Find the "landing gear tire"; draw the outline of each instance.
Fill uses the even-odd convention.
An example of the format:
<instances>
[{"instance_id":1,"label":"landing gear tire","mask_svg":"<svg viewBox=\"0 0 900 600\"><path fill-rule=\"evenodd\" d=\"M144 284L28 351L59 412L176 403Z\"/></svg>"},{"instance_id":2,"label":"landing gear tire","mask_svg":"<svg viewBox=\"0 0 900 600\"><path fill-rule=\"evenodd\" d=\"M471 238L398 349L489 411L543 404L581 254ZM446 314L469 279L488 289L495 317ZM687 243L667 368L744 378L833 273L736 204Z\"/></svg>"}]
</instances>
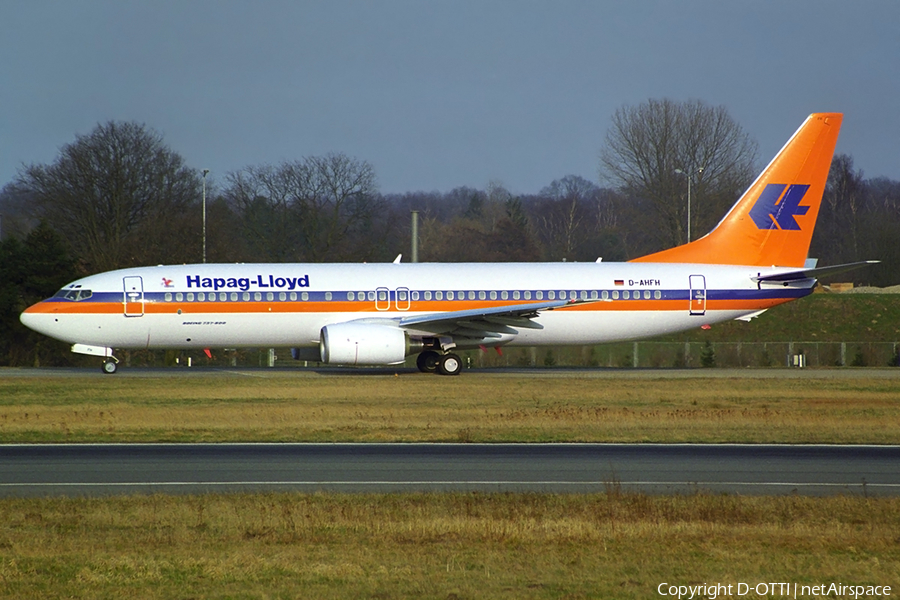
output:
<instances>
[{"instance_id":1,"label":"landing gear tire","mask_svg":"<svg viewBox=\"0 0 900 600\"><path fill-rule=\"evenodd\" d=\"M116 373L117 369L117 362L114 360L107 360L102 363L101 367L104 374L112 374Z\"/></svg>"},{"instance_id":2,"label":"landing gear tire","mask_svg":"<svg viewBox=\"0 0 900 600\"><path fill-rule=\"evenodd\" d=\"M455 354L450 353L441 357L437 367L437 372L443 375L459 375L462 369L462 363L460 357Z\"/></svg>"},{"instance_id":3,"label":"landing gear tire","mask_svg":"<svg viewBox=\"0 0 900 600\"><path fill-rule=\"evenodd\" d=\"M424 373L434 373L437 369L441 357L437 352L428 350L419 354L416 360L417 369Z\"/></svg>"}]
</instances>

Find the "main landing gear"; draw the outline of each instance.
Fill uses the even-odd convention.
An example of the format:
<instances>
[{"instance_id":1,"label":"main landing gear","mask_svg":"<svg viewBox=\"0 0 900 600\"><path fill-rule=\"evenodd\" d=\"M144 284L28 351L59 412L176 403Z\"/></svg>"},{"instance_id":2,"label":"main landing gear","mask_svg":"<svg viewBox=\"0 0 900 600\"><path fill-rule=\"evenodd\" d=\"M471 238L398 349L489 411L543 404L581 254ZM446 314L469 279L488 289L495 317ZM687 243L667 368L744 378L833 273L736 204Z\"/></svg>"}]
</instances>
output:
<instances>
[{"instance_id":1,"label":"main landing gear","mask_svg":"<svg viewBox=\"0 0 900 600\"><path fill-rule=\"evenodd\" d=\"M443 375L459 375L462 369L462 362L459 356L453 353L441 354L432 350L427 350L420 353L416 362L418 368L421 372L430 373L437 373Z\"/></svg>"},{"instance_id":2,"label":"main landing gear","mask_svg":"<svg viewBox=\"0 0 900 600\"><path fill-rule=\"evenodd\" d=\"M117 372L118 361L114 357L110 357L110 358L104 361L101 366L102 371L106 374L113 374Z\"/></svg>"}]
</instances>

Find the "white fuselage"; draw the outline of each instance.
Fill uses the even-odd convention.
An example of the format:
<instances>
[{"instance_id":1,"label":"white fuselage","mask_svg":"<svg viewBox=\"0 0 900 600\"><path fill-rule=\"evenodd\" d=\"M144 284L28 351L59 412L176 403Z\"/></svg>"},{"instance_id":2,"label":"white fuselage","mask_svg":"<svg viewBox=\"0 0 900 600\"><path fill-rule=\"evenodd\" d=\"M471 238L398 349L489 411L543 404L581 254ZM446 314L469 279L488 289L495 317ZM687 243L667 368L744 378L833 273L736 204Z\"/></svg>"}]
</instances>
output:
<instances>
[{"instance_id":1,"label":"white fuselage","mask_svg":"<svg viewBox=\"0 0 900 600\"><path fill-rule=\"evenodd\" d=\"M131 268L85 277L65 287L59 294L28 309L21 318L27 326L49 336L72 343L127 349L160 349L234 347L314 346L319 343L321 329L326 325L364 319L398 320L403 317L534 303L563 297L589 302L542 312L532 320L543 328L523 328L496 340L495 345L580 345L657 336L745 316L808 294L813 281L790 285L758 283L752 278L791 269L695 264L632 263L499 263L417 264L282 264L186 265ZM410 336L429 334L408 329Z\"/></svg>"}]
</instances>

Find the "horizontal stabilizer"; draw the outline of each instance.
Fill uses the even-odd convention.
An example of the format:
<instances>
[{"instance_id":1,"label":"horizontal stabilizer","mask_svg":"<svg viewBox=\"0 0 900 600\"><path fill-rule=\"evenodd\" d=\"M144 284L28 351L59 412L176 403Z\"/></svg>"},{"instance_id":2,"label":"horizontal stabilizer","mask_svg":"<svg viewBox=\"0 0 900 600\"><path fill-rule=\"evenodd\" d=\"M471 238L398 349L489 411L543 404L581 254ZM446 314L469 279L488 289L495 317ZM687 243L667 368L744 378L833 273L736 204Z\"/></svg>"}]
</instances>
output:
<instances>
[{"instance_id":1,"label":"horizontal stabilizer","mask_svg":"<svg viewBox=\"0 0 900 600\"><path fill-rule=\"evenodd\" d=\"M826 267L805 269L769 275L762 275L751 278L757 282L786 282L797 281L816 278L848 271L867 266L880 263L876 260L869 260Z\"/></svg>"}]
</instances>

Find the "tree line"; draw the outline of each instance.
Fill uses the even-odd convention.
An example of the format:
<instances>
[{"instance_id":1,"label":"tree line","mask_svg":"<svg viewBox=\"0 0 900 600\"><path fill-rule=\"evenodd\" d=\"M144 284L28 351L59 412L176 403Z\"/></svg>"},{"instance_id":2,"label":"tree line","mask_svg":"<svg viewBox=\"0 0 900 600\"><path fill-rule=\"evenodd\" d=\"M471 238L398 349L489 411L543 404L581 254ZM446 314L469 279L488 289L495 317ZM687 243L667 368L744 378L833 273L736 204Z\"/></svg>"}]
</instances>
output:
<instances>
[{"instance_id":1,"label":"tree line","mask_svg":"<svg viewBox=\"0 0 900 600\"><path fill-rule=\"evenodd\" d=\"M200 198L207 183L207 257L210 262L385 262L410 249L410 211L419 211L419 259L434 262L626 260L676 245L709 232L748 185L759 170L756 141L721 108L698 101L676 102L664 98L617 110L599 154L597 183L572 174L553 181L535 194L515 195L495 181L481 189L461 187L445 192L379 193L375 168L368 162L338 152L274 164L253 165L225 174L221 183L206 182L201 170L191 167L151 128L141 123L110 121L62 147L54 163L26 165L0 192L3 240L0 244L0 365L59 361L50 341L28 333L17 321L21 310L72 280L88 274L132 266L202 261ZM834 157L810 254L826 265L874 258L884 261L876 267L853 274L858 282L881 286L896 284L900 265L900 182L884 178L866 179L848 154Z\"/></svg>"}]
</instances>

